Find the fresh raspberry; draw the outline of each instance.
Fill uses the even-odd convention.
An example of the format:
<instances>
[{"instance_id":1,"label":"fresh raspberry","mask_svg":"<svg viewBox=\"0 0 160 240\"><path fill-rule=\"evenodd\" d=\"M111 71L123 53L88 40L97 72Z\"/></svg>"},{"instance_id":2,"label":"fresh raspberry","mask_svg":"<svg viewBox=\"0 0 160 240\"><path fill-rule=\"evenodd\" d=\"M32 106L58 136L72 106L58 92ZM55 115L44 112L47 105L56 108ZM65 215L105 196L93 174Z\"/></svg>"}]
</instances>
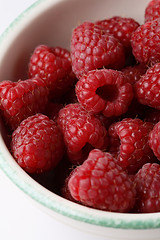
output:
<instances>
[{"instance_id":1,"label":"fresh raspberry","mask_svg":"<svg viewBox=\"0 0 160 240\"><path fill-rule=\"evenodd\" d=\"M64 198L73 202L81 204L79 203L81 202L76 201L72 196L69 190L68 185L69 179L70 181L71 174L65 179L64 184L61 190L61 194L63 198L64 196Z\"/></svg>"},{"instance_id":2,"label":"fresh raspberry","mask_svg":"<svg viewBox=\"0 0 160 240\"><path fill-rule=\"evenodd\" d=\"M70 53L65 49L49 47L45 45L40 45L35 48L35 49L30 59L29 66L29 76L32 77L39 77L45 80L48 88L49 88L50 92L50 97L54 99L54 93L56 93L56 88L61 94L60 90L64 92L65 90L66 89L62 89L62 83L64 80L65 84L64 83L63 87L68 89L68 85L72 84L73 82L72 74L70 78L71 70L71 64ZM59 86L60 83L60 88Z\"/></svg>"},{"instance_id":3,"label":"fresh raspberry","mask_svg":"<svg viewBox=\"0 0 160 240\"><path fill-rule=\"evenodd\" d=\"M142 104L155 108L160 110L160 93L159 89L160 75L160 63L158 63L153 66L154 67L149 68L145 74L143 75L135 85L135 94L138 101Z\"/></svg>"},{"instance_id":4,"label":"fresh raspberry","mask_svg":"<svg viewBox=\"0 0 160 240\"><path fill-rule=\"evenodd\" d=\"M101 122L95 117L87 112L77 103L73 104L66 105L63 109L62 108L59 112L59 116L57 120L57 122L59 125L63 134L66 147L69 159L73 164L81 163L87 158L88 154L91 149L96 148L104 150L106 149L108 143L107 132L105 128Z\"/></svg>"},{"instance_id":5,"label":"fresh raspberry","mask_svg":"<svg viewBox=\"0 0 160 240\"><path fill-rule=\"evenodd\" d=\"M145 121L154 123L155 124L159 122L160 120L160 110L155 109L151 108L147 110L145 117Z\"/></svg>"},{"instance_id":6,"label":"fresh raspberry","mask_svg":"<svg viewBox=\"0 0 160 240\"><path fill-rule=\"evenodd\" d=\"M133 174L139 170L142 166L144 164L148 162L153 162L154 158L152 151L149 146L148 139L149 134L153 127L153 124L148 122L144 122L140 119L136 119L126 118L121 121L117 122L110 126L109 131L108 129L109 139L109 150L116 158L118 163L122 168L128 170L129 174Z\"/></svg>"},{"instance_id":7,"label":"fresh raspberry","mask_svg":"<svg viewBox=\"0 0 160 240\"><path fill-rule=\"evenodd\" d=\"M89 72L85 75L77 82L76 87L76 92L79 103L88 111L95 114L102 112L106 117L119 116L127 111L128 107L130 104L133 97L132 85L129 83L127 78L122 72L110 69L102 69L98 70L93 70Z\"/></svg>"},{"instance_id":8,"label":"fresh raspberry","mask_svg":"<svg viewBox=\"0 0 160 240\"><path fill-rule=\"evenodd\" d=\"M44 112L46 105L48 101L48 90L45 83L42 79L38 78L32 78L34 79L30 79L24 80L25 81L20 80L17 82L12 82L8 80L2 81L0 84L0 108L2 112L2 114L6 122L10 127L13 131L19 125L22 120L36 113Z\"/></svg>"},{"instance_id":9,"label":"fresh raspberry","mask_svg":"<svg viewBox=\"0 0 160 240\"><path fill-rule=\"evenodd\" d=\"M132 33L139 27L139 23L132 18L126 18L118 16L115 16L109 19L106 19L95 22L95 24L100 26L104 28L105 29L107 33L111 34L120 41L127 50L130 50L131 48L131 41L130 43Z\"/></svg>"},{"instance_id":10,"label":"fresh raspberry","mask_svg":"<svg viewBox=\"0 0 160 240\"><path fill-rule=\"evenodd\" d=\"M160 144L160 122L159 122L157 123L156 123L152 131L150 132L149 137L149 144L154 153L156 157L160 160L160 146L159 148Z\"/></svg>"},{"instance_id":11,"label":"fresh raspberry","mask_svg":"<svg viewBox=\"0 0 160 240\"><path fill-rule=\"evenodd\" d=\"M125 55L123 45L115 38L111 35L106 33L101 27L97 26L93 23L87 22L83 23L73 30L71 41L71 49L72 67L73 71L76 75L78 79L91 70L98 69L106 67L107 68L120 69L124 66L125 62Z\"/></svg>"},{"instance_id":12,"label":"fresh raspberry","mask_svg":"<svg viewBox=\"0 0 160 240\"><path fill-rule=\"evenodd\" d=\"M156 163L147 163L143 165L143 166L138 172L135 177L135 181L137 193L137 198L136 207L138 212L144 213L148 213L159 212L160 210L160 165Z\"/></svg>"},{"instance_id":13,"label":"fresh raspberry","mask_svg":"<svg viewBox=\"0 0 160 240\"><path fill-rule=\"evenodd\" d=\"M123 171L121 167L117 165L112 155L106 152L103 152L97 149L93 149L90 153L88 157L81 166L78 166L73 172L68 182L69 192L70 190L71 195L75 200L79 201L84 205L98 209L103 210L118 212L128 212L133 207L135 200L135 190L131 180L127 174Z\"/></svg>"},{"instance_id":14,"label":"fresh raspberry","mask_svg":"<svg viewBox=\"0 0 160 240\"><path fill-rule=\"evenodd\" d=\"M160 30L160 19L155 19L155 20L147 22L144 24L138 27L132 35L131 42L133 55L134 55L136 59L139 63L143 63L149 66L153 66L156 63L160 61L160 53L159 55L160 49L160 43L159 45L160 37L159 38Z\"/></svg>"},{"instance_id":15,"label":"fresh raspberry","mask_svg":"<svg viewBox=\"0 0 160 240\"><path fill-rule=\"evenodd\" d=\"M147 70L147 67L143 64L137 64L139 65L129 66L128 66L124 68L121 70L128 78L129 83L134 84L139 80L141 76L145 74Z\"/></svg>"},{"instance_id":16,"label":"fresh raspberry","mask_svg":"<svg viewBox=\"0 0 160 240\"><path fill-rule=\"evenodd\" d=\"M64 146L63 143L63 139L60 131L55 122L51 120L46 116L42 114L36 114L22 121L18 128L13 132L11 145L12 153L15 159L20 166L27 172L32 173L37 172L35 173L40 173L51 169L57 165L61 159L63 155Z\"/></svg>"},{"instance_id":17,"label":"fresh raspberry","mask_svg":"<svg viewBox=\"0 0 160 240\"><path fill-rule=\"evenodd\" d=\"M154 20L160 17L160 1L158 0L151 0L148 4L145 10L145 22Z\"/></svg>"}]
</instances>

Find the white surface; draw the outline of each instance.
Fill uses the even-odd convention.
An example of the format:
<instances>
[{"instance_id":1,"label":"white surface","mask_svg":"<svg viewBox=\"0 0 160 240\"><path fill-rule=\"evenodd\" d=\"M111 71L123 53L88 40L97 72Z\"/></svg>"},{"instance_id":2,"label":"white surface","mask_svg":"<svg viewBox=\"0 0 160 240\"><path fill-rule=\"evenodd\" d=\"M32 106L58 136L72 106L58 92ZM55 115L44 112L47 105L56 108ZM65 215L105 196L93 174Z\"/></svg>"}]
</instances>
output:
<instances>
[{"instance_id":1,"label":"white surface","mask_svg":"<svg viewBox=\"0 0 160 240\"><path fill-rule=\"evenodd\" d=\"M79 240L104 240L104 238L94 236L84 233L65 225L59 222L43 212L26 197L24 193L19 190L8 178L4 173L0 171L0 239L5 240L23 240L49 240L53 239L58 240L70 240L74 239ZM27 7L35 1L33 0L0 0L0 34L4 31L7 26Z\"/></svg>"}]
</instances>

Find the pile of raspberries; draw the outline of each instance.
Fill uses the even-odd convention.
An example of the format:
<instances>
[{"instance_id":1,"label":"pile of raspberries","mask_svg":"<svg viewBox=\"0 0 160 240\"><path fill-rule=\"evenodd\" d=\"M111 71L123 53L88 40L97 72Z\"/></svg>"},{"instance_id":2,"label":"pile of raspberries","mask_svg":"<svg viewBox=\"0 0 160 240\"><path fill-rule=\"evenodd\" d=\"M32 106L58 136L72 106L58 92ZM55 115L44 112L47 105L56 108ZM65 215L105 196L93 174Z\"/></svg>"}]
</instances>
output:
<instances>
[{"instance_id":1,"label":"pile of raspberries","mask_svg":"<svg viewBox=\"0 0 160 240\"><path fill-rule=\"evenodd\" d=\"M137 213L160 212L160 17L160 0L152 0L146 7L144 17L144 23L140 24L132 18L126 18L119 16L115 16L109 19L104 19L93 22L84 22L74 28L72 32L70 50L58 46L52 47L44 44L36 46L30 58L28 65L28 79L15 81L3 80L0 84L0 113L10 137L9 149L16 162L31 176L50 189L55 188L59 195L77 204L105 211Z\"/></svg>"}]
</instances>

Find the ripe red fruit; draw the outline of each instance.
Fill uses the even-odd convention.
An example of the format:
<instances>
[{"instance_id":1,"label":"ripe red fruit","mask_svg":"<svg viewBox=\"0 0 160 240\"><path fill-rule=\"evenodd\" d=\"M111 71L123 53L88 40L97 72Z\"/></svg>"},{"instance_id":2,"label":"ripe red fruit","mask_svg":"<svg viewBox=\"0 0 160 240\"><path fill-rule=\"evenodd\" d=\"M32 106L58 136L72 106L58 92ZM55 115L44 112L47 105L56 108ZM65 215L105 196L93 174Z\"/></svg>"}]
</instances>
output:
<instances>
[{"instance_id":1,"label":"ripe red fruit","mask_svg":"<svg viewBox=\"0 0 160 240\"><path fill-rule=\"evenodd\" d=\"M148 139L149 134L153 127L153 124L148 122L144 122L139 119L135 119L127 118L120 121L112 124L110 127L108 131L109 137L109 151L116 157L117 161L117 162L122 168L127 170L129 173L133 174L137 172L142 166L144 164L147 162L151 162L155 161L153 153L149 146Z\"/></svg>"},{"instance_id":2,"label":"ripe red fruit","mask_svg":"<svg viewBox=\"0 0 160 240\"><path fill-rule=\"evenodd\" d=\"M101 20L94 23L99 26L100 26L105 29L107 33L111 34L121 42L127 51L130 50L131 50L131 42L130 42L132 34L139 26L139 23L132 18L126 18L118 16L114 16L114 17L107 19Z\"/></svg>"},{"instance_id":3,"label":"ripe red fruit","mask_svg":"<svg viewBox=\"0 0 160 240\"><path fill-rule=\"evenodd\" d=\"M155 20L155 19L160 17L160 1L158 0L151 0L148 4L145 10L145 22Z\"/></svg>"},{"instance_id":4,"label":"ripe red fruit","mask_svg":"<svg viewBox=\"0 0 160 240\"><path fill-rule=\"evenodd\" d=\"M160 160L160 122L156 123L152 131L150 132L149 137L149 144L154 153L156 157Z\"/></svg>"},{"instance_id":5,"label":"ripe red fruit","mask_svg":"<svg viewBox=\"0 0 160 240\"><path fill-rule=\"evenodd\" d=\"M12 130L16 129L22 120L34 114L39 113L43 113L45 109L46 105L48 101L48 90L44 81L41 79L37 77L38 78L28 79L23 81L21 80L17 81L19 82L4 81L0 83L0 107L1 111L6 123L9 125Z\"/></svg>"},{"instance_id":6,"label":"ripe red fruit","mask_svg":"<svg viewBox=\"0 0 160 240\"><path fill-rule=\"evenodd\" d=\"M91 70L98 69L106 67L107 68L121 69L125 63L125 57L123 45L115 38L100 27L95 25L94 23L85 22L73 30L71 41L71 48L72 68L74 73L76 74L77 78L81 77L89 71Z\"/></svg>"},{"instance_id":7,"label":"ripe red fruit","mask_svg":"<svg viewBox=\"0 0 160 240\"><path fill-rule=\"evenodd\" d=\"M50 170L56 166L62 158L64 152L64 148L63 139L60 131L55 122L51 120L46 116L42 114L36 114L22 121L19 127L13 132L12 137L11 147L13 156L17 162L26 172L33 173L39 173Z\"/></svg>"},{"instance_id":8,"label":"ripe red fruit","mask_svg":"<svg viewBox=\"0 0 160 240\"><path fill-rule=\"evenodd\" d=\"M77 98L79 102L88 112L96 114L102 112L106 117L119 116L127 111L128 107L130 104L133 97L132 85L128 82L127 78L124 74L119 71L108 69L102 69L98 70L93 70L89 72L85 75L77 82L76 87L76 92Z\"/></svg>"},{"instance_id":9,"label":"ripe red fruit","mask_svg":"<svg viewBox=\"0 0 160 240\"><path fill-rule=\"evenodd\" d=\"M155 63L160 62L160 57L159 53L160 51L160 47L159 43L160 39L159 34L160 36L160 18L147 22L144 24L138 27L132 35L131 42L132 50L133 54L138 62L141 63L145 64L148 66L153 66Z\"/></svg>"},{"instance_id":10,"label":"ripe red fruit","mask_svg":"<svg viewBox=\"0 0 160 240\"><path fill-rule=\"evenodd\" d=\"M84 205L102 210L112 211L117 212L127 212L133 207L135 200L135 191L134 186L128 175L124 172L120 166L119 167L111 154L101 151L97 149L93 149L90 153L88 157L83 164L77 167L71 174L70 178L68 182L68 187L72 197L77 201L79 201Z\"/></svg>"},{"instance_id":11,"label":"ripe red fruit","mask_svg":"<svg viewBox=\"0 0 160 240\"><path fill-rule=\"evenodd\" d=\"M50 93L50 97L53 98L57 97L57 95L56 88L60 95L64 93L68 87L74 83L75 81L75 77L73 77L71 63L70 52L65 49L58 47L55 48L46 46L47 45L40 45L35 48L35 49L30 59L29 66L29 76L32 77L39 77L45 80L46 84L49 89ZM62 84L63 80L65 84ZM56 94L56 96L53 95Z\"/></svg>"},{"instance_id":12,"label":"ripe red fruit","mask_svg":"<svg viewBox=\"0 0 160 240\"><path fill-rule=\"evenodd\" d=\"M88 154L91 149L96 148L104 150L107 148L108 143L107 132L103 124L95 116L91 115L87 112L77 103L73 104L69 104L67 105L59 111L59 115L57 121L59 125L64 137L64 141L67 149L67 153L70 161L75 164L80 163L81 163L87 158Z\"/></svg>"},{"instance_id":13,"label":"ripe red fruit","mask_svg":"<svg viewBox=\"0 0 160 240\"><path fill-rule=\"evenodd\" d=\"M137 81L134 87L135 89L135 95L138 101L142 104L158 109L160 109L160 92L159 88L160 76L160 63L158 63L153 66L154 67L149 68L145 74L140 78L138 82Z\"/></svg>"},{"instance_id":14,"label":"ripe red fruit","mask_svg":"<svg viewBox=\"0 0 160 240\"><path fill-rule=\"evenodd\" d=\"M152 163L147 163L143 165L143 166L138 172L135 176L135 183L137 194L136 199L137 197L136 208L137 212L144 213L148 213L159 212L160 210L160 165L156 163L150 164Z\"/></svg>"}]
</instances>

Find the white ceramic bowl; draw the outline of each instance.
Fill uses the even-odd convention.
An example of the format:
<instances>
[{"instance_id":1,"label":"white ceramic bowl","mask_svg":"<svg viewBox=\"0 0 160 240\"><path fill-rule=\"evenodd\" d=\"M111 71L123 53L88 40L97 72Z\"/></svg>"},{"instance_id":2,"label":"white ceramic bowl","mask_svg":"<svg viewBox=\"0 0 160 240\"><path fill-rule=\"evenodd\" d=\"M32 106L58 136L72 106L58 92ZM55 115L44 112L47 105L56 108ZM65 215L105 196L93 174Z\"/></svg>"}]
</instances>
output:
<instances>
[{"instance_id":1,"label":"white ceramic bowl","mask_svg":"<svg viewBox=\"0 0 160 240\"><path fill-rule=\"evenodd\" d=\"M144 10L149 0L78 0L39 0L19 16L9 27L0 38L0 81L5 79L16 80L20 78L24 79L26 77L24 74L31 53L37 44L46 44L52 46L61 46L69 49L72 28L84 21L92 21L110 17L116 15L120 15L124 17L132 17L140 23L144 22ZM25 173L17 164L12 157L5 143L6 135L2 122L0 128L1 133L0 138L0 167L15 184L38 204L42 208L54 217L83 231L86 231L113 239L129 239L160 240L160 213L146 214L128 214L114 213L96 210L76 204L64 199L44 188Z\"/></svg>"}]
</instances>

